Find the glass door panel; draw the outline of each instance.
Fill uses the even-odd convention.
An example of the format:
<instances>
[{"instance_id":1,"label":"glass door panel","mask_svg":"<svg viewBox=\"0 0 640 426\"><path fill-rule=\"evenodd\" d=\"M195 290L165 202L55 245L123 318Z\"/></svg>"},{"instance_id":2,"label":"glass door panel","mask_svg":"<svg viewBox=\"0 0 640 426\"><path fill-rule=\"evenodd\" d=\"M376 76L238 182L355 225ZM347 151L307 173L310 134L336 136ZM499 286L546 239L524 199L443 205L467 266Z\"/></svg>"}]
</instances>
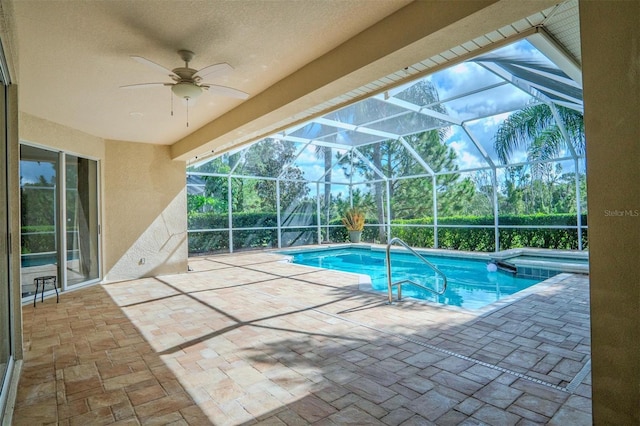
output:
<instances>
[{"instance_id":1,"label":"glass door panel","mask_svg":"<svg viewBox=\"0 0 640 426\"><path fill-rule=\"evenodd\" d=\"M10 303L9 260L9 243L8 234L9 230L8 209L7 178L8 163L7 158L7 140L0 136L0 171L0 204L2 204L2 208L0 208L0 391L7 372L7 366L12 354L11 340ZM0 107L0 128L6 128L6 122L5 124L6 111ZM4 98L6 87L0 84L0 98ZM0 410L4 407L0 403ZM0 412L0 422L2 418L2 414Z\"/></svg>"},{"instance_id":2,"label":"glass door panel","mask_svg":"<svg viewBox=\"0 0 640 426\"><path fill-rule=\"evenodd\" d=\"M21 271L22 297L33 296L35 291L34 278L44 276L57 276L56 285L61 286L58 265L58 249L59 245L57 221L58 215L58 183L59 157L58 153L26 145L21 145L20 150L21 227ZM51 286L47 286L47 290L52 290Z\"/></svg>"},{"instance_id":3,"label":"glass door panel","mask_svg":"<svg viewBox=\"0 0 640 426\"><path fill-rule=\"evenodd\" d=\"M98 221L97 162L95 161L66 154L65 168L66 176L66 214L65 218L66 234L66 263L67 285L71 286L99 278L98 233Z\"/></svg>"}]
</instances>

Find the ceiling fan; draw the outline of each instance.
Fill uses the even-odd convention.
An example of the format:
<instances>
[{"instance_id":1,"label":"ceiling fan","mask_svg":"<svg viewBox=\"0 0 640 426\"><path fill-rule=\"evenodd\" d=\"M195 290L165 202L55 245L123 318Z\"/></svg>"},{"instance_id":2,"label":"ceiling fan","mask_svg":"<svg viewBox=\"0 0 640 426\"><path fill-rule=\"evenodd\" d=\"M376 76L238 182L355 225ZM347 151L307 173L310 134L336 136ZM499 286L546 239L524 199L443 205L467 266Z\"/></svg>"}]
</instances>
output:
<instances>
[{"instance_id":1,"label":"ceiling fan","mask_svg":"<svg viewBox=\"0 0 640 426\"><path fill-rule=\"evenodd\" d=\"M192 51L186 50L178 50L178 54L184 62L184 67L178 67L170 70L152 61L140 56L131 56L131 58L171 78L174 82L164 82L144 83L120 86L122 88L129 89L133 89L163 86L170 86L173 94L180 98L185 100L188 108L189 103L193 102L205 91L218 95L242 99L247 99L249 94L236 89L204 82L204 77L211 78L224 75L232 71L233 67L226 63L221 63L210 65L198 70L189 67L189 64L195 55ZM173 116L173 109L171 113Z\"/></svg>"}]
</instances>

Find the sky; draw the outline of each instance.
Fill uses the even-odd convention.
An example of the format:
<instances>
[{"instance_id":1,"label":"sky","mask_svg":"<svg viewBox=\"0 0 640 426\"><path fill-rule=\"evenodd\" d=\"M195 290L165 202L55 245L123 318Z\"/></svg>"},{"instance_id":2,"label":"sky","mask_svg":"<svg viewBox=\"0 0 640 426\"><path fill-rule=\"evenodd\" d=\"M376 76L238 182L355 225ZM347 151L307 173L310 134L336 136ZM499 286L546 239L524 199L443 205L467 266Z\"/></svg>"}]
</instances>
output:
<instances>
[{"instance_id":1,"label":"sky","mask_svg":"<svg viewBox=\"0 0 640 426\"><path fill-rule=\"evenodd\" d=\"M505 84L465 96L460 95L505 82L501 78L477 63L467 61L439 71L426 77L435 87L447 115L455 119L465 121L468 130L496 164L500 164L493 148L494 135L501 124L513 111L521 109L534 100L530 95L510 84ZM489 165L461 126L451 125L448 130L444 143L457 153L457 165L460 170L482 167ZM526 40L521 40L490 53L505 55L509 57L522 58L547 65L552 65L548 59ZM304 171L306 178L310 180L320 180L324 173L324 162L316 156L315 146L310 146L301 152L294 163ZM353 107L347 107L326 115L329 118L356 125L362 122L362 117L357 117ZM292 134L302 137L320 138L325 134L327 126L315 123L301 128ZM516 163L526 161L526 152L522 150L512 153L511 162ZM333 169L333 179L344 182L349 180L337 165ZM401 96L404 86L390 92L395 96ZM382 130L384 126L379 122L374 128ZM352 136L352 132L346 131L342 133L347 137ZM412 124L409 120L405 120L408 127ZM372 136L363 134L364 140ZM370 104L380 102L369 100ZM397 107L389 107L393 111ZM355 177L355 181L362 180ZM406 87L412 86L409 82Z\"/></svg>"}]
</instances>

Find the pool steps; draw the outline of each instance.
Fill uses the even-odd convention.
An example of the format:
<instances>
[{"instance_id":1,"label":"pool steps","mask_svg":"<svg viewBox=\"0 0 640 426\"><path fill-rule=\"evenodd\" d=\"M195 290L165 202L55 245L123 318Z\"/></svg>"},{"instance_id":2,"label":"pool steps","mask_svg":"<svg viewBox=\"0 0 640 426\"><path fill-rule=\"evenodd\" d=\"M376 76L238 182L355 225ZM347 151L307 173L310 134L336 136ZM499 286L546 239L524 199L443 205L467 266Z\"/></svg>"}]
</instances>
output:
<instances>
[{"instance_id":1,"label":"pool steps","mask_svg":"<svg viewBox=\"0 0 640 426\"><path fill-rule=\"evenodd\" d=\"M588 256L588 252L580 251L568 251L544 249L524 248L501 251L490 255L491 259L500 269L514 273L517 277L540 279L545 279L561 273L574 273L589 274Z\"/></svg>"}]
</instances>

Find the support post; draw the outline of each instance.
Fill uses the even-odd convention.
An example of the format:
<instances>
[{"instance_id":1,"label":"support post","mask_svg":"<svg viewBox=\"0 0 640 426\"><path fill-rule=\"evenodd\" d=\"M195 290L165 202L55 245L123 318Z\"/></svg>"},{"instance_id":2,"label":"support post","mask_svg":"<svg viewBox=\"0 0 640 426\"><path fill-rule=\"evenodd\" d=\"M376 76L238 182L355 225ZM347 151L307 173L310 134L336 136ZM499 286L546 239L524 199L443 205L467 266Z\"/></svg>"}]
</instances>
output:
<instances>
[{"instance_id":1,"label":"support post","mask_svg":"<svg viewBox=\"0 0 640 426\"><path fill-rule=\"evenodd\" d=\"M499 226L499 214L498 191L497 174L497 170L494 166L492 169L492 183L493 195L492 202L493 200L494 223L494 251L496 252L500 251Z\"/></svg>"},{"instance_id":2,"label":"support post","mask_svg":"<svg viewBox=\"0 0 640 426\"><path fill-rule=\"evenodd\" d=\"M232 178L230 174L228 177L228 192L227 196L228 200L228 230L229 252L233 254L233 233L232 204L233 200L232 191Z\"/></svg>"},{"instance_id":3,"label":"support post","mask_svg":"<svg viewBox=\"0 0 640 426\"><path fill-rule=\"evenodd\" d=\"M582 226L581 201L580 184L580 180L579 159L575 157L574 161L575 175L576 197L577 231L578 250L583 251L582 236Z\"/></svg>"},{"instance_id":4,"label":"support post","mask_svg":"<svg viewBox=\"0 0 640 426\"><path fill-rule=\"evenodd\" d=\"M282 248L282 239L281 232L282 230L280 204L280 181L279 177L276 181L276 202L277 224L277 242L278 248Z\"/></svg>"},{"instance_id":5,"label":"support post","mask_svg":"<svg viewBox=\"0 0 640 426\"><path fill-rule=\"evenodd\" d=\"M432 203L433 201L433 221L434 243L434 248L438 248L438 223L437 200L437 175L432 175L433 198Z\"/></svg>"}]
</instances>

